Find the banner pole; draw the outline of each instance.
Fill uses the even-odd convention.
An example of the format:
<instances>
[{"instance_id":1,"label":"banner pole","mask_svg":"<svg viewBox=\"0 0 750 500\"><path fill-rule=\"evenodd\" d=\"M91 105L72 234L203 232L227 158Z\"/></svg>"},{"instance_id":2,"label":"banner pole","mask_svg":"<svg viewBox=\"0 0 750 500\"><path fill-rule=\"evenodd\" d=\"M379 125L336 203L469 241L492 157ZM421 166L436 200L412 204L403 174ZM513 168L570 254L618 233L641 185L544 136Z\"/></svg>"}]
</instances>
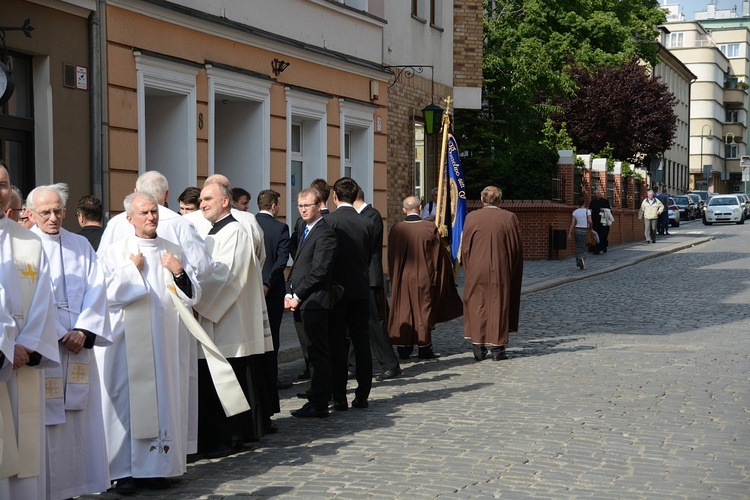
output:
<instances>
[{"instance_id":1,"label":"banner pole","mask_svg":"<svg viewBox=\"0 0 750 500\"><path fill-rule=\"evenodd\" d=\"M438 229L441 238L447 237L448 233L447 224L445 220L445 208L446 201L444 191L444 179L446 175L445 168L450 120L450 104L452 100L450 96L445 99L446 104L446 108L443 114L442 121L442 136L440 160L439 167L438 190L438 196L435 223Z\"/></svg>"}]
</instances>

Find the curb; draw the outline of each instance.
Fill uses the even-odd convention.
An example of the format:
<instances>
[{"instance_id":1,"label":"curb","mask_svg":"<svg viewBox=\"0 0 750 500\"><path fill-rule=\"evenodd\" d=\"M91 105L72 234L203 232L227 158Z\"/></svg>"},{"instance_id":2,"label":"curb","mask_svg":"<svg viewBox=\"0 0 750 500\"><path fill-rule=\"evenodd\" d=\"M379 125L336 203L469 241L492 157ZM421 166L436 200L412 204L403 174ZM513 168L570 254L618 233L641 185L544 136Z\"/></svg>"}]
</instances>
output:
<instances>
[{"instance_id":1,"label":"curb","mask_svg":"<svg viewBox=\"0 0 750 500\"><path fill-rule=\"evenodd\" d=\"M706 237L694 241L676 246L670 249L648 254L615 264L606 268L582 275L565 277L531 285L527 288L522 288L521 295L538 292L573 282L587 279L615 271L658 257L673 253L714 240L714 237Z\"/></svg>"}]
</instances>

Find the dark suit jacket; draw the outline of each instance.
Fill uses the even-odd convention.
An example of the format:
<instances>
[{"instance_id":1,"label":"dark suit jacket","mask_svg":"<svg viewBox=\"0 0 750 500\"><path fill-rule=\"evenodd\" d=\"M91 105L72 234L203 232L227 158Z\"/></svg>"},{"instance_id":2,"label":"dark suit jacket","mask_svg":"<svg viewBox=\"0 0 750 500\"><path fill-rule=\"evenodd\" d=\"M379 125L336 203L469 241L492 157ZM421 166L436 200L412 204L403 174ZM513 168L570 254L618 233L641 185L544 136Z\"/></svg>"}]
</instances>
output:
<instances>
[{"instance_id":1,"label":"dark suit jacket","mask_svg":"<svg viewBox=\"0 0 750 500\"><path fill-rule=\"evenodd\" d=\"M371 205L368 205L359 213L371 222L373 231L373 237L372 256L369 268L370 287L375 288L384 288L384 282L382 260L383 230L383 223L381 213Z\"/></svg>"},{"instance_id":2,"label":"dark suit jacket","mask_svg":"<svg viewBox=\"0 0 750 500\"><path fill-rule=\"evenodd\" d=\"M372 255L373 231L371 223L350 206L341 206L324 218L337 235L337 257L334 262L333 281L344 287L343 300L369 300L369 291L370 285L369 268Z\"/></svg>"},{"instance_id":3,"label":"dark suit jacket","mask_svg":"<svg viewBox=\"0 0 750 500\"><path fill-rule=\"evenodd\" d=\"M290 292L297 295L301 301L300 310L309 309L330 309L333 305L331 290L333 264L337 249L336 234L324 219L317 222L299 247L288 280Z\"/></svg>"},{"instance_id":4,"label":"dark suit jacket","mask_svg":"<svg viewBox=\"0 0 750 500\"><path fill-rule=\"evenodd\" d=\"M275 297L284 296L285 292L284 271L288 262L289 252L289 230L287 225L277 220L271 215L264 213L258 213L256 219L264 234L264 242L266 255L266 259L262 271L263 284L269 287L268 297Z\"/></svg>"}]
</instances>

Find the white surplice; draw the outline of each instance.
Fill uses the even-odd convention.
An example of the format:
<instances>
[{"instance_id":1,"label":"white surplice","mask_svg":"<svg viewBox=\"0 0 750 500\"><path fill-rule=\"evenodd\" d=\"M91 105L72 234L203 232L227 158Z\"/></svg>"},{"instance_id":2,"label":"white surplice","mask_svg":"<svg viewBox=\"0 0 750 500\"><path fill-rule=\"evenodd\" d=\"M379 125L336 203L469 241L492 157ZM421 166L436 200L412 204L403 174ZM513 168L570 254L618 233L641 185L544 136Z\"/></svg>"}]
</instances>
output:
<instances>
[{"instance_id":1,"label":"white surplice","mask_svg":"<svg viewBox=\"0 0 750 500\"><path fill-rule=\"evenodd\" d=\"M44 370L48 385L54 381L60 384L58 394L47 394L47 444L48 498L61 499L105 491L110 487L100 385L95 356L90 349L84 349L76 356L59 343L61 367ZM63 229L56 235L46 234L36 226L31 230L40 237L49 265L55 305L57 337L58 341L71 330L85 330L96 335L95 346L109 346L111 341L104 276L93 248L85 238Z\"/></svg>"},{"instance_id":2,"label":"white surplice","mask_svg":"<svg viewBox=\"0 0 750 500\"><path fill-rule=\"evenodd\" d=\"M128 477L170 477L182 475L186 470L186 456L188 452L185 391L185 381L189 379L189 365L180 359L187 339L190 335L181 322L166 286L175 284L170 274L162 267L161 260L164 251L172 252L180 261L192 284L193 298L186 297L176 286L177 295L190 307L200 296L200 290L194 270L179 247L161 238L145 239L130 236L123 241L110 245L100 259L106 277L113 345L106 348L95 348L104 390L103 403L111 475L113 479ZM128 337L125 327L124 308L145 297L149 299L158 414L158 439L134 439L131 433L131 424L128 364L125 345ZM139 271L129 258L130 253L143 253L145 264L143 272Z\"/></svg>"},{"instance_id":3,"label":"white surplice","mask_svg":"<svg viewBox=\"0 0 750 500\"><path fill-rule=\"evenodd\" d=\"M54 316L48 313L54 309L50 284L49 266L40 245L39 249L41 254L36 276L36 287L29 310L28 317L24 317L19 272L15 265L9 225L16 225L15 229L27 237L38 239L32 232L3 216L0 219L0 280L5 291L5 301L1 306L13 319L13 325L3 325L5 332L15 337L14 343L22 345L42 355L41 363L35 367L23 366L20 370L37 370L58 365L59 357ZM44 421L44 376L39 376L38 396L41 414L40 425L38 429L40 466L40 475L31 477L20 478L16 475L0 480L0 499L43 499L46 495L46 435ZM17 436L19 427L18 411L19 397L23 398L18 389L18 370L11 370L7 381L1 383L6 385L10 400L12 415L3 414L3 419L12 418ZM8 365L0 371L7 376ZM13 436L3 435L4 440L13 439Z\"/></svg>"},{"instance_id":4,"label":"white surplice","mask_svg":"<svg viewBox=\"0 0 750 500\"><path fill-rule=\"evenodd\" d=\"M202 300L195 306L195 310L201 314L201 324L224 356L228 358L234 358L260 354L273 350L273 346L263 291L262 276L257 265L257 257L252 239L238 221L232 221L217 232L206 236L206 244L215 263L215 269L211 276L202 283Z\"/></svg>"},{"instance_id":5,"label":"white surplice","mask_svg":"<svg viewBox=\"0 0 750 500\"><path fill-rule=\"evenodd\" d=\"M158 236L181 247L183 254L195 271L196 277L199 283L211 275L214 265L203 239L198 233L195 226L179 214L159 204ZM188 436L188 453L195 453L197 449L197 426L198 404L197 373L197 344L194 336L188 335L180 347L180 360L186 364L190 374L182 383L183 399L186 405L183 411L188 417L184 431ZM101 238L98 253L101 258L107 247L113 244L135 234L133 225L128 222L124 212L112 218L108 223Z\"/></svg>"}]
</instances>

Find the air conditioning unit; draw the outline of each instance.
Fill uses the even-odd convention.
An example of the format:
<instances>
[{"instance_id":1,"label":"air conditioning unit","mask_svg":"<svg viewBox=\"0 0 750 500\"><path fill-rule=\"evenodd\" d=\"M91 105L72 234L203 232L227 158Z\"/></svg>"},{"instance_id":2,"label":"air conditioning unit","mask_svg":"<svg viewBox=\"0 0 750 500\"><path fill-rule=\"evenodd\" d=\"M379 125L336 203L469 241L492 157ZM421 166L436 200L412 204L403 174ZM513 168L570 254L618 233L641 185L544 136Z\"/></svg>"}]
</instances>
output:
<instances>
[{"instance_id":1,"label":"air conditioning unit","mask_svg":"<svg viewBox=\"0 0 750 500\"><path fill-rule=\"evenodd\" d=\"M743 167L750 167L750 156L748 156L744 155L740 157L740 166Z\"/></svg>"}]
</instances>

